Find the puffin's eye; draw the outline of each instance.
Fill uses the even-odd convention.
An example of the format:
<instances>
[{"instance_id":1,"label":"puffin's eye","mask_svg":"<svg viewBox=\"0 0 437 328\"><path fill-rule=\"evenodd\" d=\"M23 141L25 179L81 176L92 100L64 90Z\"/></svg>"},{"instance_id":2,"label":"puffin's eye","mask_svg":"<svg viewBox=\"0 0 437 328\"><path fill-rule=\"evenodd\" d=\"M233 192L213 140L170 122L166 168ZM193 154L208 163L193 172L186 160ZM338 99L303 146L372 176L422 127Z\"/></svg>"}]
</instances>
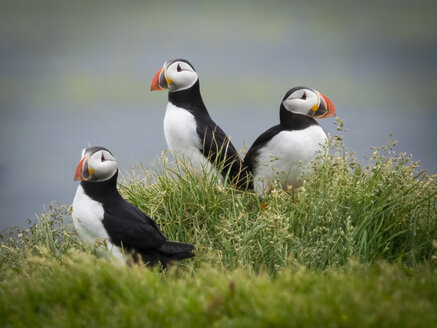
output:
<instances>
[{"instance_id":1,"label":"puffin's eye","mask_svg":"<svg viewBox=\"0 0 437 328\"><path fill-rule=\"evenodd\" d=\"M104 156L103 152L101 155L101 162L104 162L106 159Z\"/></svg>"},{"instance_id":2,"label":"puffin's eye","mask_svg":"<svg viewBox=\"0 0 437 328\"><path fill-rule=\"evenodd\" d=\"M178 63L177 68L177 72L181 72L182 70L182 69Z\"/></svg>"},{"instance_id":3,"label":"puffin's eye","mask_svg":"<svg viewBox=\"0 0 437 328\"><path fill-rule=\"evenodd\" d=\"M306 100L306 93L304 92L301 98L302 100Z\"/></svg>"}]
</instances>

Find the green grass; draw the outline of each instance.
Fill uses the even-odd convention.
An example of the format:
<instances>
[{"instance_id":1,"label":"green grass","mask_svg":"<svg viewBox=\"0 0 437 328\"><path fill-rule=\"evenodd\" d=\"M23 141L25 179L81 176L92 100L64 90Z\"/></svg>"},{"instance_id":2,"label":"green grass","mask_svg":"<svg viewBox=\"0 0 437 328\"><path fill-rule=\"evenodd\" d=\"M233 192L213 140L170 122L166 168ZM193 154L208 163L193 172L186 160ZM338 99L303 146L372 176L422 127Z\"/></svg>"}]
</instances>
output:
<instances>
[{"instance_id":1,"label":"green grass","mask_svg":"<svg viewBox=\"0 0 437 328\"><path fill-rule=\"evenodd\" d=\"M181 164L162 161L160 171L152 171L138 168L122 182L121 191L129 201L153 216L161 225L164 231L170 238L195 243L198 250L197 263L211 262L232 269L244 266L256 270L264 268L272 273L294 261L309 267L322 268L344 265L351 259L367 262L383 259L393 262L400 261L410 265L429 260L432 254L432 240L437 238L437 221L436 200L437 190L436 177L417 170L417 164L403 154L397 154L393 151L394 143L377 149L367 165L360 164L353 154L345 151L341 139L335 136L331 141L329 155L322 154L314 164L313 174L308 173L301 188L287 192L278 189L263 199L268 208L263 212L257 195L218 185L215 177L211 178L206 175L199 177L194 176Z\"/></svg>"},{"instance_id":2,"label":"green grass","mask_svg":"<svg viewBox=\"0 0 437 328\"><path fill-rule=\"evenodd\" d=\"M0 249L0 327L30 326L53 327L76 326L133 327L305 327L324 326L343 327L374 326L437 327L437 215L436 206L437 188L436 177L420 170L410 157L393 152L394 143L377 149L366 165L360 163L352 153L345 151L340 137L331 138L328 152L321 154L304 178L303 187L285 192L277 189L262 199L267 208L263 212L258 195L237 190L232 185L217 185L217 177L193 175L181 162L169 162L164 155L155 171L137 167L121 181L120 190L128 200L155 218L168 238L196 244L196 257L179 263L165 274L139 265L121 267L112 263L93 247L82 244L72 227L68 209L62 206L53 206L30 227L4 236Z\"/></svg>"},{"instance_id":3,"label":"green grass","mask_svg":"<svg viewBox=\"0 0 437 328\"><path fill-rule=\"evenodd\" d=\"M435 327L437 322L437 274L428 268L420 267L412 271L401 266L382 264L366 265L352 263L340 269L310 270L303 267L288 268L280 273L272 280L268 274L252 274L242 270L224 271L208 266L183 274L172 271L165 275L139 266L127 267L116 266L88 254L70 251L61 262L49 256L31 256L17 271L9 268L2 273L4 280L0 288L0 327L86 327L92 325L106 327L315 327L323 326L342 327Z\"/></svg>"}]
</instances>

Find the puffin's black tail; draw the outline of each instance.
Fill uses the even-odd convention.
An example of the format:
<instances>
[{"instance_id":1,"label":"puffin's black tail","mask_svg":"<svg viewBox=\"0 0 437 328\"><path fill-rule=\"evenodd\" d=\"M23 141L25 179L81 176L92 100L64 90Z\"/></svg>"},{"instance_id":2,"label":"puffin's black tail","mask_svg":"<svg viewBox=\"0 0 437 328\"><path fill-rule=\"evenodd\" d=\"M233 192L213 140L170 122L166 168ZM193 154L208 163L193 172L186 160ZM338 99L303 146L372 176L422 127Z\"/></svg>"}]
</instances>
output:
<instances>
[{"instance_id":1,"label":"puffin's black tail","mask_svg":"<svg viewBox=\"0 0 437 328\"><path fill-rule=\"evenodd\" d=\"M223 178L233 183L238 189L243 190L251 190L252 186L251 173L250 168L245 165L236 151L234 154L229 154L223 157L222 162L218 163L213 163L221 169L221 174Z\"/></svg>"},{"instance_id":2,"label":"puffin's black tail","mask_svg":"<svg viewBox=\"0 0 437 328\"><path fill-rule=\"evenodd\" d=\"M164 270L166 269L168 264L174 261L182 260L186 258L190 258L195 256L194 251L194 246L190 244L186 243L170 241L166 241L159 249L151 250L144 250L140 252L141 257L143 262L147 264L148 266L152 266L156 264L161 263Z\"/></svg>"},{"instance_id":3,"label":"puffin's black tail","mask_svg":"<svg viewBox=\"0 0 437 328\"><path fill-rule=\"evenodd\" d=\"M172 259L178 260L195 256L195 255L192 251L194 250L194 246L190 244L186 243L171 241L166 241L159 249L160 252L164 253Z\"/></svg>"},{"instance_id":4,"label":"puffin's black tail","mask_svg":"<svg viewBox=\"0 0 437 328\"><path fill-rule=\"evenodd\" d=\"M250 167L245 166L243 162L242 167L242 168L241 168L238 173L232 176L232 180L238 188L238 189L243 190L252 190L253 188L253 180L251 172L249 168Z\"/></svg>"},{"instance_id":5,"label":"puffin's black tail","mask_svg":"<svg viewBox=\"0 0 437 328\"><path fill-rule=\"evenodd\" d=\"M188 258L194 257L196 255L192 252L180 252L182 253L178 253L171 256L170 259L171 261L176 260L182 260Z\"/></svg>"}]
</instances>

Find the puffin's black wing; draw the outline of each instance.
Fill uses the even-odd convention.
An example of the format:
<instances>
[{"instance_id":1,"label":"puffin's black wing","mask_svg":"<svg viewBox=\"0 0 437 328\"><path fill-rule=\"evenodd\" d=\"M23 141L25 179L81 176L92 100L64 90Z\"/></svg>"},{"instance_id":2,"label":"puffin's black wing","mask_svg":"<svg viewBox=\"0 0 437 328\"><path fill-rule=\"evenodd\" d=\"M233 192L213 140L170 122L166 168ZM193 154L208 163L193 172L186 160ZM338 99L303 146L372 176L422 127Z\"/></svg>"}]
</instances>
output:
<instances>
[{"instance_id":1,"label":"puffin's black wing","mask_svg":"<svg viewBox=\"0 0 437 328\"><path fill-rule=\"evenodd\" d=\"M124 247L129 250L134 250L140 253L145 253L157 252L169 255L181 253L189 252L195 248L190 244L168 241L159 229L156 222L139 209L122 199L115 205L105 209L103 223L112 241L115 245Z\"/></svg>"},{"instance_id":2,"label":"puffin's black wing","mask_svg":"<svg viewBox=\"0 0 437 328\"><path fill-rule=\"evenodd\" d=\"M102 222L109 235L111 242L118 246L122 246L126 251L135 253L141 255L142 260L149 265L156 265L159 261L165 269L170 261L179 260L195 256L193 252L194 246L186 243L168 241L159 229L155 222L143 212L120 197L118 201L105 208L105 214Z\"/></svg>"},{"instance_id":3,"label":"puffin's black wing","mask_svg":"<svg viewBox=\"0 0 437 328\"><path fill-rule=\"evenodd\" d=\"M126 202L119 202L115 205L105 209L104 217L102 222L112 241L115 245L137 250L144 249L159 249L166 241L166 239L157 226L155 222L136 207Z\"/></svg>"},{"instance_id":4,"label":"puffin's black wing","mask_svg":"<svg viewBox=\"0 0 437 328\"><path fill-rule=\"evenodd\" d=\"M248 171L244 168L243 163L237 151L224 131L210 118L206 118L205 120L197 121L197 132L202 143L202 148L201 150L204 156L208 158L213 164L222 168L221 175L225 178L229 171L229 180L236 184L239 187L246 187L248 176Z\"/></svg>"},{"instance_id":5,"label":"puffin's black wing","mask_svg":"<svg viewBox=\"0 0 437 328\"><path fill-rule=\"evenodd\" d=\"M273 137L285 129L281 125L277 125L267 130L258 137L254 142L248 151L244 159L244 165L252 172L254 171L256 164L256 159L258 155L259 150L267 144Z\"/></svg>"}]
</instances>

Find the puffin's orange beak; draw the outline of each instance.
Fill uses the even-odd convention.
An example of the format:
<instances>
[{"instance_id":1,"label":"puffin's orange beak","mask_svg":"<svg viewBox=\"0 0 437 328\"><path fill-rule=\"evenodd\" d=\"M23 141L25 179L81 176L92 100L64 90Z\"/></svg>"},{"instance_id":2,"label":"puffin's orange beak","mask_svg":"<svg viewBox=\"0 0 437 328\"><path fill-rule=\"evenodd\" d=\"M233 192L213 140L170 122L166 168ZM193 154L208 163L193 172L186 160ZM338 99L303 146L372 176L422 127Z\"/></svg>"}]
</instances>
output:
<instances>
[{"instance_id":1,"label":"puffin's orange beak","mask_svg":"<svg viewBox=\"0 0 437 328\"><path fill-rule=\"evenodd\" d=\"M318 118L319 119L331 117L336 116L336 111L335 107L328 97L324 96L323 94L319 93L320 95L320 105L316 112L316 114L320 112L319 116L314 115L314 118Z\"/></svg>"},{"instance_id":2,"label":"puffin's orange beak","mask_svg":"<svg viewBox=\"0 0 437 328\"><path fill-rule=\"evenodd\" d=\"M326 108L327 110L325 114L320 118L324 118L336 116L336 110L334 105L330 100L329 98L321 94L321 97L325 100L326 104Z\"/></svg>"},{"instance_id":3,"label":"puffin's orange beak","mask_svg":"<svg viewBox=\"0 0 437 328\"><path fill-rule=\"evenodd\" d=\"M87 181L91 172L89 171L93 170L89 168L88 161L89 158L88 155L85 155L81 160L78 165L76 169L74 177L74 181L80 180L81 181Z\"/></svg>"},{"instance_id":4,"label":"puffin's orange beak","mask_svg":"<svg viewBox=\"0 0 437 328\"><path fill-rule=\"evenodd\" d=\"M155 75L152 81L152 83L150 89L151 91L168 90L168 86L167 81L165 75L165 67L162 67Z\"/></svg>"}]
</instances>

